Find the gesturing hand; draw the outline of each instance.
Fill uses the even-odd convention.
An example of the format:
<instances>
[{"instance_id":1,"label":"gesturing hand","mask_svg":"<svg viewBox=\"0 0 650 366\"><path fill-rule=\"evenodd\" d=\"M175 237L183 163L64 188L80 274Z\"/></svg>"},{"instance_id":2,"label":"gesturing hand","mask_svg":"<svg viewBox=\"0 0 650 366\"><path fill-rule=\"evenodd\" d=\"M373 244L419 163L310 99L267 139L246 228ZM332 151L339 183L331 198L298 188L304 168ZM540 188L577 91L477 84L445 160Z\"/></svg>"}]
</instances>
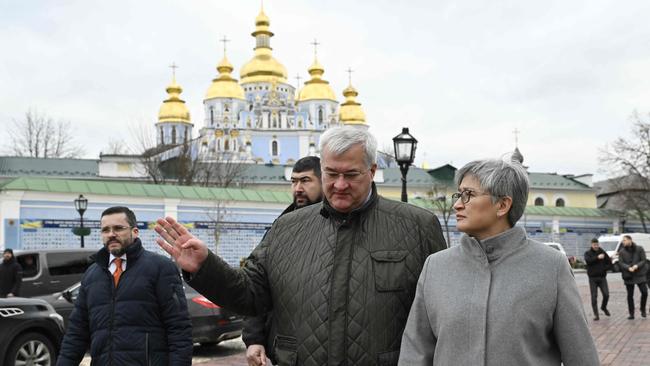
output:
<instances>
[{"instance_id":1,"label":"gesturing hand","mask_svg":"<svg viewBox=\"0 0 650 366\"><path fill-rule=\"evenodd\" d=\"M205 243L200 240L190 233L185 227L180 224L172 217L157 219L157 224L154 229L162 237L156 239L157 244L165 251L172 256L178 265L187 272L193 273L197 272L208 255L208 249Z\"/></svg>"},{"instance_id":2,"label":"gesturing hand","mask_svg":"<svg viewBox=\"0 0 650 366\"><path fill-rule=\"evenodd\" d=\"M265 351L265 347L261 345L250 345L247 349L246 353L247 361L249 366L265 366L267 357Z\"/></svg>"}]
</instances>

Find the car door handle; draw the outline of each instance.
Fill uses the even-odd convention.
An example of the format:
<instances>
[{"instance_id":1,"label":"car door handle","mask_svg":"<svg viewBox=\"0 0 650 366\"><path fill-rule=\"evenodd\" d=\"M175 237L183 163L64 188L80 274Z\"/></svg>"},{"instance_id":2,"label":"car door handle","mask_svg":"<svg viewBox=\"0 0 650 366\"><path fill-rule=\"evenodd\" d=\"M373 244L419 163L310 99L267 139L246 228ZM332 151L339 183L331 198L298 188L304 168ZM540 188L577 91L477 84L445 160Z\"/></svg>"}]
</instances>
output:
<instances>
[{"instance_id":1,"label":"car door handle","mask_svg":"<svg viewBox=\"0 0 650 366\"><path fill-rule=\"evenodd\" d=\"M52 284L57 284L61 282L60 280L53 280L49 282Z\"/></svg>"},{"instance_id":2,"label":"car door handle","mask_svg":"<svg viewBox=\"0 0 650 366\"><path fill-rule=\"evenodd\" d=\"M32 283L34 286L38 286L43 284L43 282L34 282Z\"/></svg>"}]
</instances>

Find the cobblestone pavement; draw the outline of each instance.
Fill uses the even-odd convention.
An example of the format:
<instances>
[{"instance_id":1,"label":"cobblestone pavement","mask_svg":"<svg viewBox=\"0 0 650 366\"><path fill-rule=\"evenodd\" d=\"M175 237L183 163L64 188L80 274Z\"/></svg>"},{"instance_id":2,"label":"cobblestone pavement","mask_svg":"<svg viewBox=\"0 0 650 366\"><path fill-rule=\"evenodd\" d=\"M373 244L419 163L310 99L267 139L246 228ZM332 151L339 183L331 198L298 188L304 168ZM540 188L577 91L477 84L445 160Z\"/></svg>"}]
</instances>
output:
<instances>
[{"instance_id":1,"label":"cobblestone pavement","mask_svg":"<svg viewBox=\"0 0 650 366\"><path fill-rule=\"evenodd\" d=\"M588 281L586 274L577 274L576 277L592 334L595 340L602 366L629 365L650 365L650 318L641 318L638 308L640 296L638 289L635 289L635 300L637 308L634 320L627 320L628 313L625 287L622 282L620 274L615 273L607 275L610 292L610 298L608 307L611 313L611 318L600 314L600 321L593 321L593 314L591 308ZM600 292L598 302L601 303Z\"/></svg>"},{"instance_id":2,"label":"cobblestone pavement","mask_svg":"<svg viewBox=\"0 0 650 366\"><path fill-rule=\"evenodd\" d=\"M627 308L625 288L618 273L608 275L610 294L609 309L611 313L611 318L601 314L599 321L593 321L593 315L591 309L588 279L585 273L576 273L576 279L592 333L598 350L600 359L603 366L631 365L650 365L650 317L646 319L640 317L638 310L634 320L627 320ZM243 345L241 345L242 352L225 357L197 363L203 366L246 366ZM638 289L635 298L638 307L639 298ZM601 300L599 293L599 305ZM230 342L241 342L238 340Z\"/></svg>"}]
</instances>

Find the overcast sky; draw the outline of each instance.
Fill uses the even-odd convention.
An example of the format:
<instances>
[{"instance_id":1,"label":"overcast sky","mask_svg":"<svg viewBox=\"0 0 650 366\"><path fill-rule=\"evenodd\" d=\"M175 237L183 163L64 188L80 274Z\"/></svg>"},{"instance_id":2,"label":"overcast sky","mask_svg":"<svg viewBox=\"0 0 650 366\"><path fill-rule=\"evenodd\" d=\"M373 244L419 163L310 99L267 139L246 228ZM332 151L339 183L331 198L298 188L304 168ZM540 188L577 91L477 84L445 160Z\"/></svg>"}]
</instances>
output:
<instances>
[{"instance_id":1,"label":"overcast sky","mask_svg":"<svg viewBox=\"0 0 650 366\"><path fill-rule=\"evenodd\" d=\"M370 125L383 147L406 126L419 141L417 163L427 162L432 167L448 163L459 166L475 158L498 157L514 149L514 129L519 129L519 146L531 171L581 174L598 172L598 151L616 137L629 135L630 117L635 110L646 115L650 110L650 1L482 1L478 0L422 1L312 1L266 0L264 7L275 35L271 41L275 57L287 67L292 85L297 74L304 78L313 59L312 39L320 41L318 55L328 80L342 102L349 67L356 71L351 76ZM253 56L254 39L251 35L260 1L158 0L122 1L22 1L0 0L0 122L3 130L32 107L56 119L70 120L78 141L84 144L88 157L96 158L111 137L130 141L130 126L142 123L154 124L172 74L168 64L178 63L177 80L181 86L197 132L203 121L202 99L216 73L215 66L224 54L219 38L229 37L228 56L239 79L239 68ZM0 138L4 148L9 142L5 132Z\"/></svg>"}]
</instances>

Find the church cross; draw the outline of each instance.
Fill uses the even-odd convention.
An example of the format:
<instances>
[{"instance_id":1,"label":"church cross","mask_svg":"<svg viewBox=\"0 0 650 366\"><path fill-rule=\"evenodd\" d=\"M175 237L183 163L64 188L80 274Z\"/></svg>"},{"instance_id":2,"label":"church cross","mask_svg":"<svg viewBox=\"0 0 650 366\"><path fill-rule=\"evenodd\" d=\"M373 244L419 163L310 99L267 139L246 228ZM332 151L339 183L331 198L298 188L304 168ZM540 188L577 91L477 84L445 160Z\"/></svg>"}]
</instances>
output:
<instances>
[{"instance_id":1,"label":"church cross","mask_svg":"<svg viewBox=\"0 0 650 366\"><path fill-rule=\"evenodd\" d=\"M316 40L318 39L314 39L314 41L310 43L310 44L314 46L314 55L316 59L317 56L317 47L321 44Z\"/></svg>"},{"instance_id":2,"label":"church cross","mask_svg":"<svg viewBox=\"0 0 650 366\"><path fill-rule=\"evenodd\" d=\"M518 147L518 136L520 133L520 132L516 127L515 130L514 129L513 133L515 136L515 146Z\"/></svg>"},{"instance_id":3,"label":"church cross","mask_svg":"<svg viewBox=\"0 0 650 366\"><path fill-rule=\"evenodd\" d=\"M175 81L175 70L180 67L178 66L173 62L172 63L169 67L172 69L173 77L174 83Z\"/></svg>"},{"instance_id":4,"label":"church cross","mask_svg":"<svg viewBox=\"0 0 650 366\"><path fill-rule=\"evenodd\" d=\"M300 85L300 80L302 79L298 73L295 78L297 81L297 87L301 86Z\"/></svg>"},{"instance_id":5,"label":"church cross","mask_svg":"<svg viewBox=\"0 0 650 366\"><path fill-rule=\"evenodd\" d=\"M351 76L354 71L349 67L346 71L348 73L349 79L349 84L352 85L351 82Z\"/></svg>"},{"instance_id":6,"label":"church cross","mask_svg":"<svg viewBox=\"0 0 650 366\"><path fill-rule=\"evenodd\" d=\"M230 40L226 38L225 34L223 38L219 41L223 43L224 53L224 58L226 55L226 46L227 42L230 42Z\"/></svg>"}]
</instances>

